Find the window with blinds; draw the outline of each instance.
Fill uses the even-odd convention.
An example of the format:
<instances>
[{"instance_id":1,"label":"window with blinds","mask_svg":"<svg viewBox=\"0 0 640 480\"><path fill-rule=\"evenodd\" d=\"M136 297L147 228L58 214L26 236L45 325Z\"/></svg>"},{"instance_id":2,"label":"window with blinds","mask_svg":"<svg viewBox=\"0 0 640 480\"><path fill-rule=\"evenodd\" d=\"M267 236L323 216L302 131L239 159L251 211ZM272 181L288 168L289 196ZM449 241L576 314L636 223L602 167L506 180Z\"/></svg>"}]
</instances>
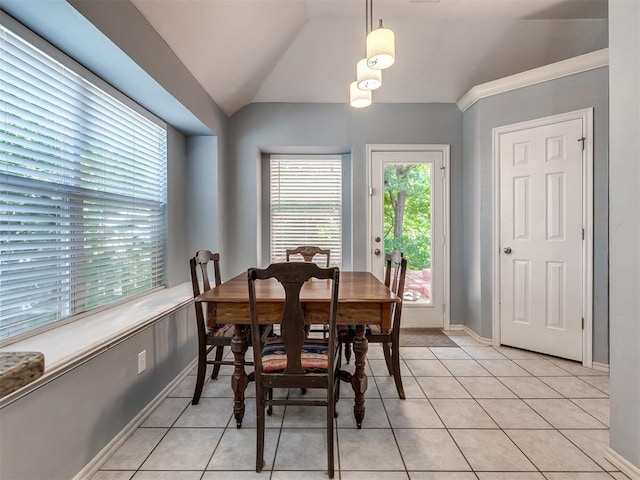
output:
<instances>
[{"instance_id":1,"label":"window with blinds","mask_svg":"<svg viewBox=\"0 0 640 480\"><path fill-rule=\"evenodd\" d=\"M312 245L331 250L331 265L342 266L342 162L340 156L270 156L270 254L271 262L285 261L285 249L304 245Z\"/></svg>"},{"instance_id":2,"label":"window with blinds","mask_svg":"<svg viewBox=\"0 0 640 480\"><path fill-rule=\"evenodd\" d=\"M149 120L0 25L0 342L87 311L117 302L163 285L164 268L166 183L166 129Z\"/></svg>"}]
</instances>

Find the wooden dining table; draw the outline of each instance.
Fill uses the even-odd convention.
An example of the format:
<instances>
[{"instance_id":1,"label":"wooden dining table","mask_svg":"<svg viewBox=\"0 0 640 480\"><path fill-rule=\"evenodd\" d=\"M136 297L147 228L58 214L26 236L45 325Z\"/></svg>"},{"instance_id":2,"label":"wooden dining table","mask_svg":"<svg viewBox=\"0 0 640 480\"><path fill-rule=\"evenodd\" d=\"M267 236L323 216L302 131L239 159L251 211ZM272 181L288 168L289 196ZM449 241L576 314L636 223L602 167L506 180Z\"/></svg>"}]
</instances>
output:
<instances>
[{"instance_id":1,"label":"wooden dining table","mask_svg":"<svg viewBox=\"0 0 640 480\"><path fill-rule=\"evenodd\" d=\"M365 416L364 395L367 389L367 376L365 372L366 356L368 345L365 334L365 325L380 325L382 329L391 329L393 307L400 299L370 272L356 271L340 271L337 325L355 325L356 332L353 344L355 371L353 375L343 372L342 378L350 382L355 394L354 415L359 429ZM245 370L245 356L248 346L247 329L243 326L250 324L250 319L247 274L243 273L203 293L194 300L213 304L213 312L216 324L235 324L234 335L231 344L231 350L234 356L234 372L231 379L231 384L234 394L234 415L238 428L241 426L245 411L244 394L249 382L249 376ZM330 281L313 279L305 283L301 291L301 300L306 321L310 323L325 323L329 315L330 295ZM256 282L256 297L259 322L266 325L278 323L284 304L284 291L274 278L267 281Z\"/></svg>"}]
</instances>

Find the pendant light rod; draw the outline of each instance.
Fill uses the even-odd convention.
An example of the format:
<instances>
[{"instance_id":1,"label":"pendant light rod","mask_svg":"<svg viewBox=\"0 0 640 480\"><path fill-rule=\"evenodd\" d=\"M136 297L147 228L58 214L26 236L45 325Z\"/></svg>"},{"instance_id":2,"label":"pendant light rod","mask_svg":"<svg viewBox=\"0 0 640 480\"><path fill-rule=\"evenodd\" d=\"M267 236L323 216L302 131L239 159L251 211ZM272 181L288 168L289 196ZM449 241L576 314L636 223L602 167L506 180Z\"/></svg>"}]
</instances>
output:
<instances>
[{"instance_id":1,"label":"pendant light rod","mask_svg":"<svg viewBox=\"0 0 640 480\"><path fill-rule=\"evenodd\" d=\"M373 17L372 0L365 0L366 4L366 9L365 30L366 30L365 37L372 31L373 27Z\"/></svg>"},{"instance_id":2,"label":"pendant light rod","mask_svg":"<svg viewBox=\"0 0 640 480\"><path fill-rule=\"evenodd\" d=\"M356 68L356 81L350 84L350 105L359 109L368 106L372 103L372 92L382 85L381 70L387 68L395 62L395 44L394 35L392 31L384 27L380 18L378 29L373 30L373 0L365 0L365 43L367 56L358 62Z\"/></svg>"}]
</instances>

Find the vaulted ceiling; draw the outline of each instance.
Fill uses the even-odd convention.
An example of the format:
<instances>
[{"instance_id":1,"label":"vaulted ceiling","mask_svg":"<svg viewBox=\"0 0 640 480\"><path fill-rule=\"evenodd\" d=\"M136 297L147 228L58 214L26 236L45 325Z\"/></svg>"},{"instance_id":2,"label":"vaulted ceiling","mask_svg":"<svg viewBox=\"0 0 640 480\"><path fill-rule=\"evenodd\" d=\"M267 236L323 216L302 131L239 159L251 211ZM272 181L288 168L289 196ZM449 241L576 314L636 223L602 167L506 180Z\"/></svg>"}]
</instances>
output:
<instances>
[{"instance_id":1,"label":"vaulted ceiling","mask_svg":"<svg viewBox=\"0 0 640 480\"><path fill-rule=\"evenodd\" d=\"M230 116L250 102L287 102L348 103L348 84L355 79L355 64L365 53L365 0L132 0L136 6L220 107ZM455 102L475 85L607 47L607 0L373 0L373 23L383 17L385 26L394 31L396 39L396 63L383 73L383 87L374 93L374 102L400 103Z\"/></svg>"}]
</instances>

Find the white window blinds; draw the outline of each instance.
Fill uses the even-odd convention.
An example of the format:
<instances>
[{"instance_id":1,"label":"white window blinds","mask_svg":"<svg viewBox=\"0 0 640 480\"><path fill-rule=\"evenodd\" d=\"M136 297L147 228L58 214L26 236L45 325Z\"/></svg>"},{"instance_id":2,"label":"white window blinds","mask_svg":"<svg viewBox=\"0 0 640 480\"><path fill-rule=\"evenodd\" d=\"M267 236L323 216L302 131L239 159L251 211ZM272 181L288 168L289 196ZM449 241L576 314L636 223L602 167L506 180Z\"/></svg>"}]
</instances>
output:
<instances>
[{"instance_id":1,"label":"white window blinds","mask_svg":"<svg viewBox=\"0 0 640 480\"><path fill-rule=\"evenodd\" d=\"M331 250L331 265L342 266L342 164L340 156L270 156L270 252L271 262L285 261L285 249L305 245L312 245Z\"/></svg>"},{"instance_id":2,"label":"white window blinds","mask_svg":"<svg viewBox=\"0 0 640 480\"><path fill-rule=\"evenodd\" d=\"M0 26L0 340L130 297L162 285L164 270L166 180L166 130L147 119L9 31Z\"/></svg>"}]
</instances>

